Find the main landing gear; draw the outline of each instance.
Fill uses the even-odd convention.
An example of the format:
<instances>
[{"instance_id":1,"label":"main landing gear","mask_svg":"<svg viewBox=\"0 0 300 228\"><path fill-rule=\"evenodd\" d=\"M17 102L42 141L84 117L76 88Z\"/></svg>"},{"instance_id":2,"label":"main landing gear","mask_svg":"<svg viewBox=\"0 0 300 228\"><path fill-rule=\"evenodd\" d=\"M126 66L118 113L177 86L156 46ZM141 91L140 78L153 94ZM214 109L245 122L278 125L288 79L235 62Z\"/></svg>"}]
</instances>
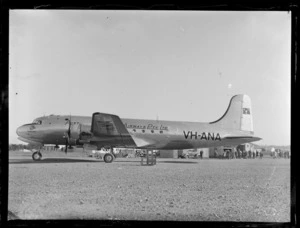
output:
<instances>
[{"instance_id":1,"label":"main landing gear","mask_svg":"<svg viewBox=\"0 0 300 228\"><path fill-rule=\"evenodd\" d=\"M42 159L42 153L41 155L40 151L37 151L33 153L32 156L32 157L34 161L38 161Z\"/></svg>"},{"instance_id":2,"label":"main landing gear","mask_svg":"<svg viewBox=\"0 0 300 228\"><path fill-rule=\"evenodd\" d=\"M112 163L115 159L116 157L113 151L113 149L111 146L109 149L105 149L105 146L104 148L103 146L102 151L106 151L103 157L104 162L107 163Z\"/></svg>"}]
</instances>

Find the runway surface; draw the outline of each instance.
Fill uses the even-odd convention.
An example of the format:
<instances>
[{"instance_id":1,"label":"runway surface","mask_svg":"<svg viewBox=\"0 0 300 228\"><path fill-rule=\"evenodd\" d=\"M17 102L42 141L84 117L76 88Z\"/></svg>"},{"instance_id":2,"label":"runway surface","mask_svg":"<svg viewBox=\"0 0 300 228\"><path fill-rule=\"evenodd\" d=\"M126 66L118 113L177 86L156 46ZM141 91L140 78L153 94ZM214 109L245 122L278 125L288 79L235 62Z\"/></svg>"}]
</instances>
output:
<instances>
[{"instance_id":1,"label":"runway surface","mask_svg":"<svg viewBox=\"0 0 300 228\"><path fill-rule=\"evenodd\" d=\"M141 166L139 158L119 158L109 165L101 160L85 157L81 153L68 154L53 152L43 153L43 161L32 162L31 153L17 152L9 152L9 197L8 207L9 213L13 215L8 219L80 219L113 220L146 220L201 221L232 221L255 222L290 222L290 160L265 158L261 159L243 159L229 160L207 159L203 160L195 159L157 159L157 164L153 166Z\"/></svg>"}]
</instances>

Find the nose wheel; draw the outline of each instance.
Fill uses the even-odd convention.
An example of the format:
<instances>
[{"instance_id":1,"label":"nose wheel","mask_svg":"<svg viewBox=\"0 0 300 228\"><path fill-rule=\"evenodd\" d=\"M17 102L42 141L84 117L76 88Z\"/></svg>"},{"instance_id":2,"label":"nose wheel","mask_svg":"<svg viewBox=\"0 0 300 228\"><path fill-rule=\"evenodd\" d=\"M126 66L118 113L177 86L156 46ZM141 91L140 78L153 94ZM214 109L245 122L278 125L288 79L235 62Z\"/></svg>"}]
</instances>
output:
<instances>
[{"instance_id":1,"label":"nose wheel","mask_svg":"<svg viewBox=\"0 0 300 228\"><path fill-rule=\"evenodd\" d=\"M35 151L32 155L32 157L34 161L38 161L41 160L42 156L42 155L38 150L36 153Z\"/></svg>"}]
</instances>

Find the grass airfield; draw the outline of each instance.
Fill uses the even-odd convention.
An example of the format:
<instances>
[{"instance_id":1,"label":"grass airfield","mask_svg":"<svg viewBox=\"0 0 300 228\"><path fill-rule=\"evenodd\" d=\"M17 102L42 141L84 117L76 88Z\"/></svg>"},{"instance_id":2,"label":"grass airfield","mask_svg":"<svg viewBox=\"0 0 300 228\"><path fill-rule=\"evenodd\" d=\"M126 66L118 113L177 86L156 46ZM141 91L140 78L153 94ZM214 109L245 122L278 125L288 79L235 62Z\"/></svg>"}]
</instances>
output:
<instances>
[{"instance_id":1,"label":"grass airfield","mask_svg":"<svg viewBox=\"0 0 300 228\"><path fill-rule=\"evenodd\" d=\"M139 158L118 158L112 163L108 164L98 159L88 157L81 151L71 153L44 151L42 160L36 162L32 160L31 153L10 151L9 156L9 196L8 201L9 219L40 220L48 219L53 220L68 219L109 220L119 220L198 221L266 222L290 222L290 159L273 159L266 156L262 159L235 159L231 160L209 159L175 159L157 158L157 164L153 166L142 166Z\"/></svg>"}]
</instances>

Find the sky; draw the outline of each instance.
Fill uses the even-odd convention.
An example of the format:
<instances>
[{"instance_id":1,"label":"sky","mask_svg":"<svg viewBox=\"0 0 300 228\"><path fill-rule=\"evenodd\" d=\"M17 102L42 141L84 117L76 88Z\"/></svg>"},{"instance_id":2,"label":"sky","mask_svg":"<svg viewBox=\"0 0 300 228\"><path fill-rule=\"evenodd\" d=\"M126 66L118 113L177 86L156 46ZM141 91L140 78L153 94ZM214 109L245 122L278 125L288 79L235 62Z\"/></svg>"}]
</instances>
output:
<instances>
[{"instance_id":1,"label":"sky","mask_svg":"<svg viewBox=\"0 0 300 228\"><path fill-rule=\"evenodd\" d=\"M137 11L102 10L10 10L9 15L9 143L23 143L17 139L16 128L21 125L32 122L35 118L49 114L91 116L95 112L101 112L115 114L123 118L153 119L182 121L211 122L221 117L226 110L232 96L238 94L248 94L251 99L255 135L264 139L256 144L290 145L291 109L291 13L271 11Z\"/></svg>"}]
</instances>

